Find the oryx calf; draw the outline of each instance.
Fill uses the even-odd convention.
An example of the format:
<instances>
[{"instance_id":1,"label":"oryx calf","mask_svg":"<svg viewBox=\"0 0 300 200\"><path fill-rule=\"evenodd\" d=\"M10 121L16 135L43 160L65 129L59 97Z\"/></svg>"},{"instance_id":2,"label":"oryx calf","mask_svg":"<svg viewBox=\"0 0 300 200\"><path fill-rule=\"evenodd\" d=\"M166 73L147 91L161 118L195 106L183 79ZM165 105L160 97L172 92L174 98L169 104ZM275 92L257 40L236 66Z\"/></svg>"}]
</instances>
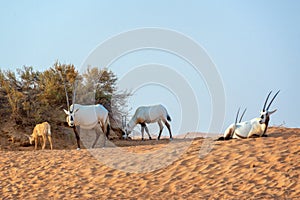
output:
<instances>
[{"instance_id":1,"label":"oryx calf","mask_svg":"<svg viewBox=\"0 0 300 200\"><path fill-rule=\"evenodd\" d=\"M226 130L224 133L224 136L219 139L232 139L230 138L243 139L258 136L258 137L265 136L266 136L266 132L269 124L270 116L272 114L276 112L278 110L269 111L269 109L273 101L276 97L280 91L277 92L272 99L266 109L266 106L267 102L272 91L268 94L264 104L263 109L260 114L260 117L252 119L248 121L242 122L237 123L237 120L239 112L238 110L235 123L230 125Z\"/></svg>"},{"instance_id":2,"label":"oryx calf","mask_svg":"<svg viewBox=\"0 0 300 200\"><path fill-rule=\"evenodd\" d=\"M44 122L40 124L37 124L34 128L31 136L27 135L26 135L29 139L30 144L34 144L32 143L35 142L35 150L37 150L38 138L41 137L42 137L43 142L42 147L42 149L45 149L46 143L46 137L48 138L50 145L51 150L53 149L52 145L51 132L51 128L49 123L48 122Z\"/></svg>"},{"instance_id":3,"label":"oryx calf","mask_svg":"<svg viewBox=\"0 0 300 200\"><path fill-rule=\"evenodd\" d=\"M146 124L150 123L154 123L157 122L159 126L160 130L159 134L157 139L159 140L161 136L161 134L163 130L163 126L162 122L165 124L168 129L170 136L170 140L172 140L172 135L170 126L171 125L167 122L172 120L171 119L165 107L164 106L159 104L160 105L144 106L138 107L134 115L125 128L126 137L131 133L134 127L138 124L142 125L141 126L142 140L144 139L144 131L145 129L149 137L150 140L151 138L148 128L147 128Z\"/></svg>"}]
</instances>

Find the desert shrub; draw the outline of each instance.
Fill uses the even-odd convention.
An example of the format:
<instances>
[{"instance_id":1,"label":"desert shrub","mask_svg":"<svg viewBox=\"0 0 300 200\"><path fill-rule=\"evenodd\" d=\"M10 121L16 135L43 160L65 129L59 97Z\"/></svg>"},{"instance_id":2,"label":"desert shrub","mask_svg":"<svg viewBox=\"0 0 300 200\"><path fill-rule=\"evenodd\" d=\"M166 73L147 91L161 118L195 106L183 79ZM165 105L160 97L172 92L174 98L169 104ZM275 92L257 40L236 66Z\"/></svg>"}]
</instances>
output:
<instances>
[{"instance_id":1,"label":"desert shrub","mask_svg":"<svg viewBox=\"0 0 300 200\"><path fill-rule=\"evenodd\" d=\"M117 77L113 72L107 69L101 69L89 67L84 74L80 76L73 64L62 64L56 61L52 67L42 72L37 71L31 66L24 66L20 69L17 69L16 73L10 70L4 71L0 71L0 101L3 102L0 106L0 111L4 109L5 101L10 106L6 106L7 112L11 114L9 116L18 126L32 126L43 121L48 121L55 124L64 122L65 116L62 108L67 108L65 88L65 84L70 106L72 103L73 90L76 91L75 103L90 104L100 103L106 107L110 112L110 117L116 121L120 120L122 115L126 114L126 101L130 93L126 91L118 93L116 87ZM74 90L74 85L76 89Z\"/></svg>"}]
</instances>

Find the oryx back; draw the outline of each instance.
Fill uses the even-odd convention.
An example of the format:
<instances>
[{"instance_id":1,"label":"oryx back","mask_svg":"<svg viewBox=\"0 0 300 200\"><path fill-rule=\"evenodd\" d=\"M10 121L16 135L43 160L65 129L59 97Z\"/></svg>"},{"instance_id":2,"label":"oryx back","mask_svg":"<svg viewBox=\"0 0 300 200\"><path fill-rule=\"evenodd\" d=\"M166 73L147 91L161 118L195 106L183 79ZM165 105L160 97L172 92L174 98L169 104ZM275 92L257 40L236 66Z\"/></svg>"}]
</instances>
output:
<instances>
[{"instance_id":1,"label":"oryx back","mask_svg":"<svg viewBox=\"0 0 300 200\"><path fill-rule=\"evenodd\" d=\"M84 129L91 129L95 127L98 123L105 124L105 120L106 120L108 116L108 112L106 108L103 106L99 104L95 105L86 105L74 104L74 109L72 108L69 109L77 110L78 109L79 110L75 113L74 120L76 126L79 126ZM71 107L73 106L72 104Z\"/></svg>"},{"instance_id":2,"label":"oryx back","mask_svg":"<svg viewBox=\"0 0 300 200\"><path fill-rule=\"evenodd\" d=\"M262 136L264 130L266 126L265 124L259 124L260 118L254 118L254 119L240 123L238 123L234 134L232 137L237 139L246 138L250 136L256 135L258 136Z\"/></svg>"},{"instance_id":3,"label":"oryx back","mask_svg":"<svg viewBox=\"0 0 300 200\"><path fill-rule=\"evenodd\" d=\"M47 135L50 135L51 137L51 131L50 124L47 122L42 122L44 123L38 124L36 125L33 131L33 134L35 137L45 135L43 134Z\"/></svg>"},{"instance_id":4,"label":"oryx back","mask_svg":"<svg viewBox=\"0 0 300 200\"><path fill-rule=\"evenodd\" d=\"M137 120L137 123L152 123L156 122L160 120L163 120L168 118L170 121L170 118L165 107L159 104L160 105L146 106L142 106L137 109L134 115L134 116Z\"/></svg>"},{"instance_id":5,"label":"oryx back","mask_svg":"<svg viewBox=\"0 0 300 200\"><path fill-rule=\"evenodd\" d=\"M250 132L251 128L251 123L248 121L244 121L246 122L241 122L236 124L236 127L234 132L232 138L239 139L243 139L248 137L248 133Z\"/></svg>"}]
</instances>

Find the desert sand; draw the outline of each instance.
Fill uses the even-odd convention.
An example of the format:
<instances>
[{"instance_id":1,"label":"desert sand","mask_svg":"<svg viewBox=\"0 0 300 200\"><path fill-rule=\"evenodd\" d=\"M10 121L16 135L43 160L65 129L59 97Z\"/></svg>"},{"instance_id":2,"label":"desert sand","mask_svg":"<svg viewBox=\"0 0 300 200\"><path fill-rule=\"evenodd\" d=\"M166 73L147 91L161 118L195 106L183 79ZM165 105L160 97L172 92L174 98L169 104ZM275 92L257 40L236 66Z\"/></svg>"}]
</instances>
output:
<instances>
[{"instance_id":1,"label":"desert sand","mask_svg":"<svg viewBox=\"0 0 300 200\"><path fill-rule=\"evenodd\" d=\"M268 133L269 137L255 138L240 140L218 141L200 138L192 140L175 139L173 143L166 140L160 142L154 141L132 141L120 142L119 147L110 147L91 150L83 149L79 151L73 149L63 150L58 148L54 142L54 150L41 150L33 151L33 147L27 147L30 149L19 151L0 150L0 199L300 199L300 129L280 128L269 128Z\"/></svg>"}]
</instances>

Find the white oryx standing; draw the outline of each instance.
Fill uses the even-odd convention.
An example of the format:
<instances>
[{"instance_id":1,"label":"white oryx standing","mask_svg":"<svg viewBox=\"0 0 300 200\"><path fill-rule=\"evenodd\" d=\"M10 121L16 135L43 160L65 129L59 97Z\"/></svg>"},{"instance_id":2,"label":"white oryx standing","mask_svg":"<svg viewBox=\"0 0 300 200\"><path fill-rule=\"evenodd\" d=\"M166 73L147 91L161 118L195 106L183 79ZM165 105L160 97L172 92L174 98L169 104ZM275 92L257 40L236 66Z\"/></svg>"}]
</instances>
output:
<instances>
[{"instance_id":1,"label":"white oryx standing","mask_svg":"<svg viewBox=\"0 0 300 200\"><path fill-rule=\"evenodd\" d=\"M96 134L96 138L92 146L93 149L95 146L100 136L99 127L98 125L100 124L103 134L107 133L106 134L105 140L108 138L110 131L110 124L109 120L108 111L105 107L100 104L92 105L86 105L74 104L75 100L75 86L73 89L72 105L70 107L67 93L66 86L65 87L66 97L68 109L63 111L67 114L66 120L69 126L72 127L76 137L77 141L78 151L80 148L80 129L93 130L91 129L95 130ZM105 141L104 143L105 146Z\"/></svg>"},{"instance_id":2,"label":"white oryx standing","mask_svg":"<svg viewBox=\"0 0 300 200\"><path fill-rule=\"evenodd\" d=\"M242 122L237 123L238 113L239 115L239 110L238 110L235 123L230 125L226 130L223 137L219 138L220 139L229 139L233 138L238 139L243 139L257 136L261 137L262 136L267 136L266 133L269 123L271 113L272 114L277 111L276 109L272 111L268 111L273 101L276 97L280 91L277 92L272 99L266 109L266 106L267 102L272 91L268 94L264 104L263 109L260 114L261 114L261 116L248 121Z\"/></svg>"},{"instance_id":3,"label":"white oryx standing","mask_svg":"<svg viewBox=\"0 0 300 200\"><path fill-rule=\"evenodd\" d=\"M172 140L172 135L170 126L171 125L167 122L172 120L171 119L165 107L164 106L159 104L160 105L146 106L142 106L137 108L134 115L125 128L125 133L126 133L125 137L129 137L128 136L132 131L134 127L138 124L142 125L141 126L142 140L144 140L144 131L145 129L151 141L151 135L150 137L149 131L146 125L146 124L150 123L154 123L157 122L159 126L160 130L159 134L157 139L159 140L164 127L163 126L162 122L165 124L168 129L170 136L170 140Z\"/></svg>"},{"instance_id":4,"label":"white oryx standing","mask_svg":"<svg viewBox=\"0 0 300 200\"><path fill-rule=\"evenodd\" d=\"M80 149L80 138L79 133L78 133L81 128L84 129L89 130L94 129L96 133L96 138L92 146L93 149L99 138L100 134L97 127L99 123L104 134L106 133L106 138L108 138L110 130L110 125L109 121L108 112L106 108L100 104L92 105L88 105L72 104L69 110L68 111L64 109L64 111L67 115L66 121L67 121L69 126L72 127L76 136L77 141L78 149Z\"/></svg>"}]
</instances>

